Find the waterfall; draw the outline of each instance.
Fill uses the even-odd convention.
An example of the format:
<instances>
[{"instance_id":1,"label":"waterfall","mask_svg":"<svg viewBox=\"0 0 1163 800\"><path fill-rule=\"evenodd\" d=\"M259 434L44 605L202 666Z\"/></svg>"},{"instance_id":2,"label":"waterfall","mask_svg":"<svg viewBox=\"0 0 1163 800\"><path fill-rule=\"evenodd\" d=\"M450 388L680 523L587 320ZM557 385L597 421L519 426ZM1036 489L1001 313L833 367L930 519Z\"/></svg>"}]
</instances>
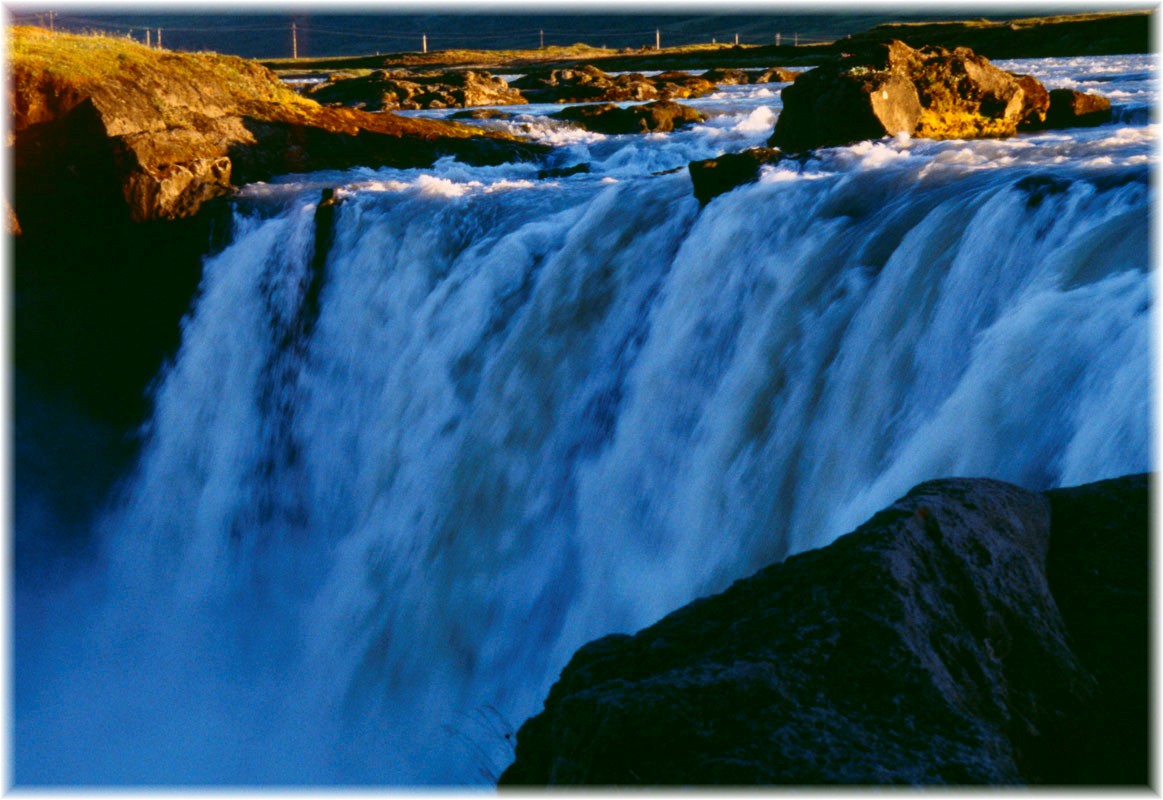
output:
<instances>
[{"instance_id":1,"label":"waterfall","mask_svg":"<svg viewBox=\"0 0 1163 800\"><path fill-rule=\"evenodd\" d=\"M1150 184L1138 160L1093 165L1014 160L1015 142L951 146L884 142L844 148L813 164L784 166L700 209L684 172L623 180L533 181L483 170L471 181L430 174L350 182L323 214L314 188L237 208L233 244L209 260L176 357L158 379L141 459L100 524L105 568L85 599L75 599L50 653L74 653L68 667L49 670L17 708L18 779L96 782L472 783L491 779L511 758L511 731L533 712L575 648L604 633L632 631L783 556L829 543L924 479L989 475L1033 488L1070 485L1150 468Z\"/></svg>"}]
</instances>

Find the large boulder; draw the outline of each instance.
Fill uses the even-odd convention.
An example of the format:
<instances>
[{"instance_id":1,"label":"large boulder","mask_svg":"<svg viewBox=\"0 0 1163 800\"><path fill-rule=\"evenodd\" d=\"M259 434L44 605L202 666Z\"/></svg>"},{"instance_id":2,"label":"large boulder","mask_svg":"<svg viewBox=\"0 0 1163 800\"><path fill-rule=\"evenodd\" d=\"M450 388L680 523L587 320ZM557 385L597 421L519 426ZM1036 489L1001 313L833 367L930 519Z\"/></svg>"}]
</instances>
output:
<instances>
[{"instance_id":1,"label":"large boulder","mask_svg":"<svg viewBox=\"0 0 1163 800\"><path fill-rule=\"evenodd\" d=\"M579 649L550 692L543 711L526 722L518 732L515 763L501 776L501 785L594 784L1145 784L1148 778L1148 600L1148 481L1140 476L1041 494L989 479L926 482L850 534L819 550L799 554L738 582L721 594L696 601L633 636L611 635Z\"/></svg>"},{"instance_id":2,"label":"large boulder","mask_svg":"<svg viewBox=\"0 0 1163 800\"><path fill-rule=\"evenodd\" d=\"M567 107L551 115L555 119L572 122L588 130L606 134L668 132L703 121L706 116L694 108L666 100L623 108L611 103Z\"/></svg>"},{"instance_id":3,"label":"large boulder","mask_svg":"<svg viewBox=\"0 0 1163 800\"><path fill-rule=\"evenodd\" d=\"M875 48L865 63L853 66L843 62L806 72L782 92L783 107L769 144L791 152L900 134L938 139L964 139L1010 136L1021 130L1039 127L1047 117L1047 92L1035 78L1007 73L966 48L928 47L916 50L897 40Z\"/></svg>"}]
</instances>

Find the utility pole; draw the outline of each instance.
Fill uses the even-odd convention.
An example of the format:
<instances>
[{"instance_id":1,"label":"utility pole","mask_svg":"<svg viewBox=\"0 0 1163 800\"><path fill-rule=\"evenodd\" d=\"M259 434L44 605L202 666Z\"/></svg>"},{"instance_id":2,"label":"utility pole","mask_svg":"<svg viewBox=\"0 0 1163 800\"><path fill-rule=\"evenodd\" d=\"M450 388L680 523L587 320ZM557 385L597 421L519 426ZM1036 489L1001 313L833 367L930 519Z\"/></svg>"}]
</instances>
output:
<instances>
[{"instance_id":1,"label":"utility pole","mask_svg":"<svg viewBox=\"0 0 1163 800\"><path fill-rule=\"evenodd\" d=\"M151 41L151 37L152 29L146 27L146 47L152 47Z\"/></svg>"},{"instance_id":2,"label":"utility pole","mask_svg":"<svg viewBox=\"0 0 1163 800\"><path fill-rule=\"evenodd\" d=\"M162 47L162 30L159 26L157 29L156 41L156 45L160 50Z\"/></svg>"},{"instance_id":3,"label":"utility pole","mask_svg":"<svg viewBox=\"0 0 1163 800\"><path fill-rule=\"evenodd\" d=\"M544 49L545 45L544 44L544 32L542 28L539 32L540 34L540 49Z\"/></svg>"},{"instance_id":4,"label":"utility pole","mask_svg":"<svg viewBox=\"0 0 1163 800\"><path fill-rule=\"evenodd\" d=\"M293 22L292 25L292 59L298 59L297 36L297 23Z\"/></svg>"},{"instance_id":5,"label":"utility pole","mask_svg":"<svg viewBox=\"0 0 1163 800\"><path fill-rule=\"evenodd\" d=\"M660 39L660 29L656 29L656 50L661 50Z\"/></svg>"},{"instance_id":6,"label":"utility pole","mask_svg":"<svg viewBox=\"0 0 1163 800\"><path fill-rule=\"evenodd\" d=\"M781 44L781 33L777 33L776 35L775 33L775 44L778 48Z\"/></svg>"},{"instance_id":7,"label":"utility pole","mask_svg":"<svg viewBox=\"0 0 1163 800\"><path fill-rule=\"evenodd\" d=\"M422 34L422 52L426 54L428 52L427 39L426 34Z\"/></svg>"},{"instance_id":8,"label":"utility pole","mask_svg":"<svg viewBox=\"0 0 1163 800\"><path fill-rule=\"evenodd\" d=\"M739 35L737 32L735 35L735 40L734 42L735 46L739 46Z\"/></svg>"},{"instance_id":9,"label":"utility pole","mask_svg":"<svg viewBox=\"0 0 1163 800\"><path fill-rule=\"evenodd\" d=\"M55 33L55 11L48 12L50 31L51 32Z\"/></svg>"},{"instance_id":10,"label":"utility pole","mask_svg":"<svg viewBox=\"0 0 1163 800\"><path fill-rule=\"evenodd\" d=\"M793 46L798 47L798 32L794 34Z\"/></svg>"}]
</instances>

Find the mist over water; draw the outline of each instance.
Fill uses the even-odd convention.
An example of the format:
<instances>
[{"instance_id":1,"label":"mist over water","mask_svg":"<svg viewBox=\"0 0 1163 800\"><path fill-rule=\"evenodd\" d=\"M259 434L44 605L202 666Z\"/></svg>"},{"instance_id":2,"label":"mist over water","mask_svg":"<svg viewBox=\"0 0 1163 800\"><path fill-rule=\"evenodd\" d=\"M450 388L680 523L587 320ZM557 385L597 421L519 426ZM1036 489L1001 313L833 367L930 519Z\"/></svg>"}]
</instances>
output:
<instances>
[{"instance_id":1,"label":"mist over water","mask_svg":"<svg viewBox=\"0 0 1163 800\"><path fill-rule=\"evenodd\" d=\"M16 607L15 778L20 783L196 783L459 784L491 781L511 760L511 734L539 705L573 651L606 632L630 632L787 554L825 545L925 479L985 475L1040 489L1149 470L1151 276L1148 244L1154 129L1141 123L977 143L886 140L830 150L765 171L760 180L698 207L683 166L690 160L763 142L778 111L778 87L747 86L699 101L725 113L695 131L633 138L579 133L530 112L507 125L558 144L559 165L591 162L591 174L537 181L532 164L473 169L447 160L428 170L368 170L298 177L250 188L237 205L233 243L209 261L177 355L157 381L140 461L93 525L102 553L92 573ZM1088 72L1128 76L1113 87L1145 107L1152 63L1145 57L1028 63L1082 80ZM341 186L329 229L316 216L321 187Z\"/></svg>"}]
</instances>

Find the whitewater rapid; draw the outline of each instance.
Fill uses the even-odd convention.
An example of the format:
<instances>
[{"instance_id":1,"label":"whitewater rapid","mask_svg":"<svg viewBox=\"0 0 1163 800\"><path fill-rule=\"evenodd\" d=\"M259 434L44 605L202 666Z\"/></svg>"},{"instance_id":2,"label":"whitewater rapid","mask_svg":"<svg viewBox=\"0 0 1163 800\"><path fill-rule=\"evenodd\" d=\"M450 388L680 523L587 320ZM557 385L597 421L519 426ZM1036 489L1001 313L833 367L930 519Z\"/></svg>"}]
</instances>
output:
<instances>
[{"instance_id":1,"label":"whitewater rapid","mask_svg":"<svg viewBox=\"0 0 1163 800\"><path fill-rule=\"evenodd\" d=\"M93 526L103 545L99 571L60 599L50 633L23 638L15 694L15 774L19 783L453 784L490 782L511 760L512 731L534 712L575 649L602 634L632 631L781 557L830 542L925 479L985 475L1040 489L1149 470L1151 379L1150 170L1154 164L1153 61L1145 56L1014 62L1049 83L1112 93L1117 121L1103 127L969 143L892 139L827 150L804 162L786 162L700 209L684 168L688 161L763 143L779 111L778 85L731 87L694 103L719 115L690 132L631 137L587 134L543 118L549 107L516 108L516 119L490 123L553 143L552 166L591 165L589 174L538 180L539 164L473 168L446 159L431 169L317 173L249 187L236 206L232 244L209 259L176 356L157 380L140 460ZM335 188L335 205L319 210L322 189Z\"/></svg>"}]
</instances>

